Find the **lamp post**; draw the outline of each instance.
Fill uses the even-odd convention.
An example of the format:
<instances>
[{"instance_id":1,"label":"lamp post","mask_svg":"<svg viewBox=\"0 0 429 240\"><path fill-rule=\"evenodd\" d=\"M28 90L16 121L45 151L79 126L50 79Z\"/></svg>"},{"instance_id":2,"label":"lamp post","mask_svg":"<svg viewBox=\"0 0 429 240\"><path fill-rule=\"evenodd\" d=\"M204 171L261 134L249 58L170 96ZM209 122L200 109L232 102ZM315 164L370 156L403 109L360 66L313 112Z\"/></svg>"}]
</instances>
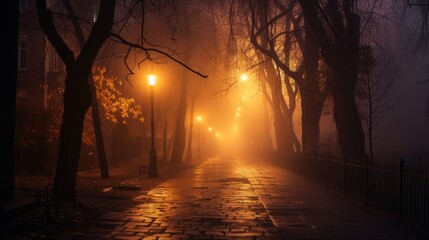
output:
<instances>
[{"instance_id":1,"label":"lamp post","mask_svg":"<svg viewBox=\"0 0 429 240\"><path fill-rule=\"evenodd\" d=\"M157 162L157 153L155 147L155 142L154 121L154 99L153 97L154 93L154 88L156 84L156 82L157 76L152 74L151 74L147 76L148 80L148 84L150 88L150 92L151 112L151 142L149 156L149 162L148 177L158 177Z\"/></svg>"},{"instance_id":2,"label":"lamp post","mask_svg":"<svg viewBox=\"0 0 429 240\"><path fill-rule=\"evenodd\" d=\"M211 134L213 130L213 128L212 127L208 127L208 131L209 133L207 139L207 148L206 150L208 159L210 157L212 157L213 145L212 140L213 142L212 134Z\"/></svg>"},{"instance_id":3,"label":"lamp post","mask_svg":"<svg viewBox=\"0 0 429 240\"><path fill-rule=\"evenodd\" d=\"M198 115L196 119L198 123L198 160L201 160L201 128L202 116Z\"/></svg>"}]
</instances>

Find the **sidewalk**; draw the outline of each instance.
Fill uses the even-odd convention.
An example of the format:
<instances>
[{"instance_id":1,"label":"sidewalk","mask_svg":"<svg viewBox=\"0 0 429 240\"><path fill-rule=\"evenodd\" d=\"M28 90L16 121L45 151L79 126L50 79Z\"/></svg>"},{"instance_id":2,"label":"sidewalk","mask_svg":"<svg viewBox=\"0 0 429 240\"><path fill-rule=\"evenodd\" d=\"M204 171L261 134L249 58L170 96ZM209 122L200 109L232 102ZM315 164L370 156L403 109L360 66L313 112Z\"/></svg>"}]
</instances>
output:
<instances>
[{"instance_id":1,"label":"sidewalk","mask_svg":"<svg viewBox=\"0 0 429 240\"><path fill-rule=\"evenodd\" d=\"M284 169L262 162L248 162L231 158L218 158L208 160L192 168L183 171L173 177L152 182L153 187L144 188L132 194L132 198L124 199L109 205L79 224L72 224L68 227L60 228L56 225L44 226L51 230L38 239L429 239L428 236L418 236L405 226L400 224L397 219L383 214L345 197L340 193L319 183ZM110 199L99 193L94 195L92 200L104 206ZM119 190L112 190L110 197L127 195ZM138 179L135 181L143 183L150 179Z\"/></svg>"},{"instance_id":2,"label":"sidewalk","mask_svg":"<svg viewBox=\"0 0 429 240\"><path fill-rule=\"evenodd\" d=\"M243 171L250 181L257 194L269 213L271 218L286 239L392 239L429 239L429 234L418 233L405 225L400 223L398 219L371 208L365 208L364 204L348 197L344 197L342 193L323 184L293 172L278 167L263 165L255 163L246 163L240 162Z\"/></svg>"}]
</instances>

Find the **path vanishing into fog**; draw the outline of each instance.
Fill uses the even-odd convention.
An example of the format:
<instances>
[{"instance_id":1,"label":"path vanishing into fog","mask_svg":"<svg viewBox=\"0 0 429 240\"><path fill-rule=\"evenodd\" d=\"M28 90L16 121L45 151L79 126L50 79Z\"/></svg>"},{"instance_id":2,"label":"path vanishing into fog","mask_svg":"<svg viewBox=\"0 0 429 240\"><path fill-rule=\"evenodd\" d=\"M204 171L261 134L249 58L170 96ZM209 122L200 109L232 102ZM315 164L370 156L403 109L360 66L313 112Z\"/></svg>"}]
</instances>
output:
<instances>
[{"instance_id":1,"label":"path vanishing into fog","mask_svg":"<svg viewBox=\"0 0 429 240\"><path fill-rule=\"evenodd\" d=\"M290 171L266 163L248 162L234 158L215 158L206 161L182 173L147 192L143 192L132 201L136 203L130 208L121 208L104 214L94 221L100 221L100 227L87 232L75 233L74 239L160 239L324 239L424 239L424 236L415 236L405 225L401 225L397 219L370 208L366 208L361 204L324 185Z\"/></svg>"}]
</instances>

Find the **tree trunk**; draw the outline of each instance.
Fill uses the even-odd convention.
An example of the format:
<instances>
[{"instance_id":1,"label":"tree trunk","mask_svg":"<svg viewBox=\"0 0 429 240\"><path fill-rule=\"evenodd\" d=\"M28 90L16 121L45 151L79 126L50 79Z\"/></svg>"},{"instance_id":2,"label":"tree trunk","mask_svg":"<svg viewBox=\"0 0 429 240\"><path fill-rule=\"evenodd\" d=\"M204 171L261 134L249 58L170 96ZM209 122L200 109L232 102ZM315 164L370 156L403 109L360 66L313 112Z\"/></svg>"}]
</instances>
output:
<instances>
[{"instance_id":1,"label":"tree trunk","mask_svg":"<svg viewBox=\"0 0 429 240\"><path fill-rule=\"evenodd\" d=\"M256 37L252 36L251 41L253 45L261 54L258 54L259 61L263 62L263 66L266 73L267 82L271 90L271 96L272 100L271 107L273 109L274 117L274 122L277 144L277 151L283 153L292 153L295 145L298 152L301 148L299 141L294 132L292 118L294 110L295 99L295 95L292 89L287 87L287 92L290 102L290 106L287 105L283 93L281 80L285 79L285 84L289 84L287 76L282 77L279 68L279 66L275 67L273 62L279 59L275 51L269 51L274 48L271 46L272 40L267 29L265 29L260 36L262 42L259 44ZM267 20L268 4L261 0L258 5L258 18L262 26L264 26L268 23ZM288 56L289 52L283 53Z\"/></svg>"},{"instance_id":2,"label":"tree trunk","mask_svg":"<svg viewBox=\"0 0 429 240\"><path fill-rule=\"evenodd\" d=\"M334 101L334 117L339 139L339 143L342 153L346 157L355 157L360 158L365 156L365 138L354 96L354 90L357 80L359 65L360 25L360 17L356 12L352 0L334 1L336 0L328 1L323 11L325 16L330 23L329 33L327 32L319 16L321 9L316 1L299 0L300 5L305 17L321 48L321 54L323 58L333 71L334 79L328 82ZM331 40L332 30L335 32L335 36Z\"/></svg>"},{"instance_id":3,"label":"tree trunk","mask_svg":"<svg viewBox=\"0 0 429 240\"><path fill-rule=\"evenodd\" d=\"M91 74L90 78L89 79L91 85L92 95L91 103L93 122L94 131L95 135L97 151L97 155L99 160L100 174L102 178L109 178L109 172L104 143L104 140L102 131L101 122L97 98L97 94L95 86L94 81Z\"/></svg>"},{"instance_id":4,"label":"tree trunk","mask_svg":"<svg viewBox=\"0 0 429 240\"><path fill-rule=\"evenodd\" d=\"M88 78L79 74L81 69L77 67L72 70L68 67L66 82L66 86L64 94L64 104L63 119L60 132L59 153L57 163L54 185L54 198L61 201L68 202L74 202L75 200L76 179L80 152L82 141L82 134L85 115L91 104L91 91L88 82L80 80Z\"/></svg>"},{"instance_id":5,"label":"tree trunk","mask_svg":"<svg viewBox=\"0 0 429 240\"><path fill-rule=\"evenodd\" d=\"M92 92L92 109L93 125L96 142L97 154L99 161L100 173L102 178L109 178L108 164L107 163L104 143L100 117L98 105L96 88L94 82L93 75L92 77L92 73L88 79ZM85 45L85 40L84 36L83 31L78 21L78 17L76 16L75 12L72 7L70 1L66 0L67 1L63 1L65 7L68 13L71 17L71 19L75 32L77 38L81 49L83 49Z\"/></svg>"},{"instance_id":6,"label":"tree trunk","mask_svg":"<svg viewBox=\"0 0 429 240\"><path fill-rule=\"evenodd\" d=\"M287 105L283 94L281 90L281 85L277 87L277 91L281 91L276 94L278 95L278 99L282 113L282 114L284 121L284 125L286 135L288 138L288 145L290 144L291 146L287 146L287 152L292 153L295 146L296 153L297 152L301 152L301 145L298 138L295 133L293 123L293 114L295 110L295 103L296 105L295 94L294 95L292 91L293 91L291 88L287 89L287 92L289 100L290 105L289 106ZM285 82L285 84L291 84L286 82ZM289 80L284 80L287 81Z\"/></svg>"},{"instance_id":7,"label":"tree trunk","mask_svg":"<svg viewBox=\"0 0 429 240\"><path fill-rule=\"evenodd\" d=\"M276 74L275 69L270 57L265 57L264 69L265 69L267 76L267 82L269 87L271 91L272 104L271 106L273 111L274 119L274 125L277 147L277 151L280 153L293 153L293 144L292 139L290 133L292 132L287 131L286 120L283 114L281 107L281 103L279 98L284 96L280 93L279 93L281 85L278 80L279 76Z\"/></svg>"},{"instance_id":8,"label":"tree trunk","mask_svg":"<svg viewBox=\"0 0 429 240\"><path fill-rule=\"evenodd\" d=\"M182 162L183 155L185 148L186 136L186 132L185 121L187 105L186 100L187 84L186 73L181 80L181 86L179 99L179 104L176 122L176 126L173 146L171 159L170 163L179 164Z\"/></svg>"},{"instance_id":9,"label":"tree trunk","mask_svg":"<svg viewBox=\"0 0 429 240\"><path fill-rule=\"evenodd\" d=\"M172 151L174 143L175 135L176 135L176 131L173 127L172 131L171 136L168 142L167 147L167 153L166 162L170 162L172 158Z\"/></svg>"},{"instance_id":10,"label":"tree trunk","mask_svg":"<svg viewBox=\"0 0 429 240\"><path fill-rule=\"evenodd\" d=\"M294 131L293 120L293 115L290 113L285 113L287 114L283 114L284 118L284 123L286 131L286 137L287 135L289 139L290 137L290 150L288 147L288 153L298 152L296 153L298 153L302 151L301 143L300 142ZM295 146L295 150L294 152L294 148Z\"/></svg>"},{"instance_id":11,"label":"tree trunk","mask_svg":"<svg viewBox=\"0 0 429 240\"><path fill-rule=\"evenodd\" d=\"M281 110L278 99L276 100L273 99L274 106L272 107L274 117L273 122L274 120L274 126L275 134L276 138L277 152L282 153L292 153L293 151L293 145L291 139L288 134L285 123L285 119L281 111Z\"/></svg>"},{"instance_id":12,"label":"tree trunk","mask_svg":"<svg viewBox=\"0 0 429 240\"><path fill-rule=\"evenodd\" d=\"M100 2L99 12L97 20L93 26L85 44L77 56L68 47L58 32L52 16L52 12L48 10L46 0L35 1L39 18L39 22L48 39L66 65L67 75L65 82L64 103L64 107L62 123L60 133L59 151L54 184L54 198L61 201L68 202L75 202L75 191L77 170L82 139L83 124L86 113L91 104L91 90L88 81L93 63L100 49L109 36L113 25L116 1L114 0L105 0Z\"/></svg>"},{"instance_id":13,"label":"tree trunk","mask_svg":"<svg viewBox=\"0 0 429 240\"><path fill-rule=\"evenodd\" d=\"M370 73L368 63L367 66L367 84L368 104L368 114L367 129L368 133L369 151L369 160L372 165L373 161L373 156L374 158L373 151L373 137L372 133L373 129L373 112L374 114L373 107L372 94L373 94L371 90L372 90L372 85L370 79Z\"/></svg>"},{"instance_id":14,"label":"tree trunk","mask_svg":"<svg viewBox=\"0 0 429 240\"><path fill-rule=\"evenodd\" d=\"M273 147L272 138L270 132L270 126L269 115L268 102L266 99L262 99L263 112L263 116L264 136L264 140L263 142L264 146L263 148L267 153L272 152L273 152ZM266 84L265 81L263 82L261 82L261 88L266 88Z\"/></svg>"},{"instance_id":15,"label":"tree trunk","mask_svg":"<svg viewBox=\"0 0 429 240\"><path fill-rule=\"evenodd\" d=\"M319 125L322 111L323 107L323 101L321 100L318 101L315 95L311 93L306 93L306 90L303 89L299 92L301 93L302 123L302 140L303 152L308 153L318 153L319 149L319 141L320 129Z\"/></svg>"},{"instance_id":16,"label":"tree trunk","mask_svg":"<svg viewBox=\"0 0 429 240\"><path fill-rule=\"evenodd\" d=\"M319 67L320 53L319 55L320 48L314 34L313 34L307 21L304 23L305 29L304 56L305 55L303 64L304 64L305 79L302 81L298 81L298 85L301 97L302 121L302 140L303 152L311 154L318 153L319 149L319 143L320 129L319 125L324 102L325 100L325 93L322 93L320 82L319 72L318 71Z\"/></svg>"},{"instance_id":17,"label":"tree trunk","mask_svg":"<svg viewBox=\"0 0 429 240\"><path fill-rule=\"evenodd\" d=\"M14 165L14 146L16 103L17 75L17 66L18 60L17 53L19 17L19 1L7 1L7 21L3 22L3 25L7 25L6 29L11 30L10 34L5 38L7 49L6 48L7 55L4 57L9 60L5 62L6 76L6 80L7 84L1 88L2 109L4 112L1 117L0 125L3 140L0 149L1 158L0 163L0 201L9 201L13 198L15 190Z\"/></svg>"},{"instance_id":18,"label":"tree trunk","mask_svg":"<svg viewBox=\"0 0 429 240\"><path fill-rule=\"evenodd\" d=\"M168 153L167 146L167 119L166 117L163 133L163 143L162 152L163 154L162 161L165 165L167 162L168 156L167 158Z\"/></svg>"},{"instance_id":19,"label":"tree trunk","mask_svg":"<svg viewBox=\"0 0 429 240\"><path fill-rule=\"evenodd\" d=\"M339 142L342 153L345 157L353 157L360 158L365 156L365 138L360 118L356 104L353 89L355 88L345 87L344 86L340 88L331 87L334 104L334 118L338 132ZM335 72L335 79L347 77L347 74L340 75ZM345 79L338 80L345 82Z\"/></svg>"},{"instance_id":20,"label":"tree trunk","mask_svg":"<svg viewBox=\"0 0 429 240\"><path fill-rule=\"evenodd\" d=\"M187 148L186 159L188 162L192 160L192 144L193 130L194 110L196 99L196 97L195 97L191 99L190 116L190 122L189 131Z\"/></svg>"},{"instance_id":21,"label":"tree trunk","mask_svg":"<svg viewBox=\"0 0 429 240\"><path fill-rule=\"evenodd\" d=\"M188 73L185 69L179 78L180 82L179 104L176 122L174 139L172 152L171 157L171 163L178 164L182 163L186 142L186 129L185 122L186 118L187 104L186 100L187 96L187 89ZM183 32L189 32L190 30L188 10L188 4L184 1L178 1L176 7L177 12L180 16L180 20L179 20L182 24ZM182 56L185 61L190 61L191 57L191 52L189 50L193 44L193 39L187 36L178 41L177 46L177 51L189 52L185 55Z\"/></svg>"}]
</instances>

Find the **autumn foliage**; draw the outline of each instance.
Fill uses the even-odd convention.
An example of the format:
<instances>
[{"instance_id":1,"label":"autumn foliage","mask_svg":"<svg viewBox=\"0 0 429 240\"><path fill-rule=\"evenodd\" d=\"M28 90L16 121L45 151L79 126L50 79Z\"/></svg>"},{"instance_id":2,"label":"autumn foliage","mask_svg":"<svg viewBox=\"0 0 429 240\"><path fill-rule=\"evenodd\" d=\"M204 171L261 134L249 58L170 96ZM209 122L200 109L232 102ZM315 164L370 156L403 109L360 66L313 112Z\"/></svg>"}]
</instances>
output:
<instances>
[{"instance_id":1,"label":"autumn foliage","mask_svg":"<svg viewBox=\"0 0 429 240\"><path fill-rule=\"evenodd\" d=\"M105 122L104 130L110 130L112 126L119 123L124 125L128 123L132 120L143 122L142 111L141 106L137 104L134 98L125 96L120 89L123 83L122 81L108 74L105 67L100 67L94 66L92 72L97 94L98 103L101 108L102 115ZM31 149L33 151L40 151L37 144L41 141L51 143L58 141L60 128L62 119L64 86L63 85L55 87L48 88L48 97L49 103L48 108L44 113L43 117L46 121L41 120L41 124L35 125L36 117L31 115L28 118L21 135L17 139L15 144L17 148ZM82 136L83 144L87 146L94 146L95 143L94 130L92 122L92 112L88 111L85 119L84 130Z\"/></svg>"}]
</instances>

